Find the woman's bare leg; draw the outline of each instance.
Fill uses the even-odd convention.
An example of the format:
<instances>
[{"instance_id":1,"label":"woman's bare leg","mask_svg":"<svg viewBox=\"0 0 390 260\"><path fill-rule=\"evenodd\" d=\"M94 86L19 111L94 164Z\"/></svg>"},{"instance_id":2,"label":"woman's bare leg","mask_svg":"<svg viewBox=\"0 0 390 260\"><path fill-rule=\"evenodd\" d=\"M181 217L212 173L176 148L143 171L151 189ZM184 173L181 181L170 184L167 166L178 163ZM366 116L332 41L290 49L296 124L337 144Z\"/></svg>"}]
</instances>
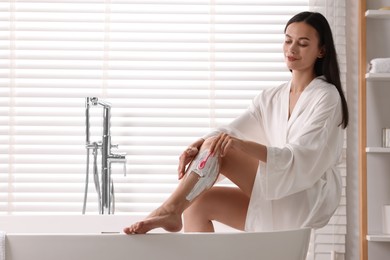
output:
<instances>
[{"instance_id":1,"label":"woman's bare leg","mask_svg":"<svg viewBox=\"0 0 390 260\"><path fill-rule=\"evenodd\" d=\"M124 231L127 234L143 234L153 229L161 227L170 232L179 232L182 228L182 221L181 217L183 212L191 203L185 198L190 192L197 182L198 178L196 174L193 174L186 176L186 179L181 181L175 191L171 195L160 207L155 210L146 218L142 221L136 223L130 226L125 228Z\"/></svg>"},{"instance_id":2,"label":"woman's bare leg","mask_svg":"<svg viewBox=\"0 0 390 260\"><path fill-rule=\"evenodd\" d=\"M163 204L155 210L148 215L145 219L130 226L123 229L126 234L143 234L153 229L161 227L168 231L172 232L176 232L182 230L182 219L181 219L183 211L190 205L191 201L187 200L187 196L189 195L199 180L199 174L187 172L185 176L179 184L177 188ZM198 154L200 154L207 149L213 141L209 140L204 142Z\"/></svg>"},{"instance_id":3,"label":"woman's bare leg","mask_svg":"<svg viewBox=\"0 0 390 260\"><path fill-rule=\"evenodd\" d=\"M154 211L145 219L130 226L125 228L124 232L128 234L143 234L155 228L161 227L170 232L176 232L181 230L182 226L181 216L185 209L191 205L192 201L188 201L186 198L200 178L194 173L187 173L185 178L180 182L176 190L171 195L159 208ZM221 166L220 171L227 177L237 184L249 198L253 184L257 166L257 161L235 152L231 152L222 158L220 162ZM201 149L200 153L208 148L211 142L206 140ZM188 218L191 214L187 214Z\"/></svg>"},{"instance_id":4,"label":"woman's bare leg","mask_svg":"<svg viewBox=\"0 0 390 260\"><path fill-rule=\"evenodd\" d=\"M207 191L196 200L184 213L184 232L213 232L214 228L212 222L214 220L240 230L244 230L246 215L259 161L240 153L234 152L229 152L224 158L221 163L221 173L238 186L240 188L214 187Z\"/></svg>"},{"instance_id":5,"label":"woman's bare leg","mask_svg":"<svg viewBox=\"0 0 390 260\"><path fill-rule=\"evenodd\" d=\"M214 232L214 228L212 220L214 220L239 230L244 230L247 210L249 202L249 197L244 194L239 188L231 187L212 187L212 188L200 196L184 213L184 232Z\"/></svg>"}]
</instances>

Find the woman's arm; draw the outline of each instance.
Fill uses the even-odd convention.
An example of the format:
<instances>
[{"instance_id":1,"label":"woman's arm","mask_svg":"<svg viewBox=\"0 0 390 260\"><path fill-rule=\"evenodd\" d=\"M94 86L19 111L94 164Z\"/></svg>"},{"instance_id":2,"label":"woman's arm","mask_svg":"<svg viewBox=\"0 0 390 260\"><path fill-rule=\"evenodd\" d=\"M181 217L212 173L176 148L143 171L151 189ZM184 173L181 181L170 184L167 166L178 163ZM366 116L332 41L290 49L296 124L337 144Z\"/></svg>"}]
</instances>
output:
<instances>
[{"instance_id":1,"label":"woman's arm","mask_svg":"<svg viewBox=\"0 0 390 260\"><path fill-rule=\"evenodd\" d=\"M220 152L220 156L225 156L227 152L231 149L243 152L256 159L266 163L267 159L267 146L251 141L243 140L232 136L225 133L222 133L216 137L211 146L210 149L211 152Z\"/></svg>"}]
</instances>

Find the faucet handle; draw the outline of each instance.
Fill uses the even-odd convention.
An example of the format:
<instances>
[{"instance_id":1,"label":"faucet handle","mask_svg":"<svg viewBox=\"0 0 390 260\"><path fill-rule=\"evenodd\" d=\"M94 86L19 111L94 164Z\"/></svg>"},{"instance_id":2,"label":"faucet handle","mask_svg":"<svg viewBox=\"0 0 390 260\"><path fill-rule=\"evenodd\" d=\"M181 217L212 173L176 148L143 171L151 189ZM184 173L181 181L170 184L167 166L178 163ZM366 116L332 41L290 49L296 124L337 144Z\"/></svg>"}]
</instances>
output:
<instances>
[{"instance_id":1,"label":"faucet handle","mask_svg":"<svg viewBox=\"0 0 390 260\"><path fill-rule=\"evenodd\" d=\"M127 172L126 161L126 153L116 153L118 154L113 154L109 155L109 159L111 163L122 163L123 165L123 169L124 175L125 177Z\"/></svg>"},{"instance_id":2,"label":"faucet handle","mask_svg":"<svg viewBox=\"0 0 390 260\"><path fill-rule=\"evenodd\" d=\"M92 105L95 105L95 107L98 103L98 97L89 97L90 102L91 100Z\"/></svg>"}]
</instances>

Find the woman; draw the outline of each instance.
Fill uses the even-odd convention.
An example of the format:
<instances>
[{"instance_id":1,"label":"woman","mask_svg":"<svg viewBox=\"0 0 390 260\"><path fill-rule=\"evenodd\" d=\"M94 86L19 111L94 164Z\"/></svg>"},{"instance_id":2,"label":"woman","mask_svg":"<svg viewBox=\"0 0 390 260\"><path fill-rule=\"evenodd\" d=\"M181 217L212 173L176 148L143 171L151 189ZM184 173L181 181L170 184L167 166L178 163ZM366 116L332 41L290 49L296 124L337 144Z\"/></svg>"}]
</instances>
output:
<instances>
[{"instance_id":1,"label":"woman","mask_svg":"<svg viewBox=\"0 0 390 260\"><path fill-rule=\"evenodd\" d=\"M285 28L285 40L283 46L285 61L292 74L290 81L278 87L262 91L254 100L246 112L227 126L207 135L193 143L180 157L178 169L180 183L177 188L167 200L144 220L125 228L124 232L128 234L143 234L159 226L172 233L182 229L182 213L184 212L184 231L209 232L214 231L212 220L216 220L240 230L253 231L266 231L306 227L317 228L325 226L338 206L341 193L341 178L336 166L341 155L343 140L343 130L348 124L348 108L341 86L338 63L331 30L324 16L318 13L302 12L290 19ZM219 173L230 179L239 188L223 187L212 187Z\"/></svg>"}]
</instances>

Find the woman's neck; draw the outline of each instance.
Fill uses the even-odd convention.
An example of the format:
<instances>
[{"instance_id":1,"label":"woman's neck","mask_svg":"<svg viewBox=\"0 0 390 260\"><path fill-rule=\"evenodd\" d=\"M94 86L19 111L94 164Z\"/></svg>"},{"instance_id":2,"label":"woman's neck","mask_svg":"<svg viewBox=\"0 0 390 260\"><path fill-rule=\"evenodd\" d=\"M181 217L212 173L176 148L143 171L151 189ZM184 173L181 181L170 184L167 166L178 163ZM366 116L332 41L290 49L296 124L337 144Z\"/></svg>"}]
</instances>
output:
<instances>
[{"instance_id":1,"label":"woman's neck","mask_svg":"<svg viewBox=\"0 0 390 260\"><path fill-rule=\"evenodd\" d=\"M295 71L293 71L290 91L294 94L300 93L304 91L304 90L315 77L316 77L314 73L302 73Z\"/></svg>"}]
</instances>

